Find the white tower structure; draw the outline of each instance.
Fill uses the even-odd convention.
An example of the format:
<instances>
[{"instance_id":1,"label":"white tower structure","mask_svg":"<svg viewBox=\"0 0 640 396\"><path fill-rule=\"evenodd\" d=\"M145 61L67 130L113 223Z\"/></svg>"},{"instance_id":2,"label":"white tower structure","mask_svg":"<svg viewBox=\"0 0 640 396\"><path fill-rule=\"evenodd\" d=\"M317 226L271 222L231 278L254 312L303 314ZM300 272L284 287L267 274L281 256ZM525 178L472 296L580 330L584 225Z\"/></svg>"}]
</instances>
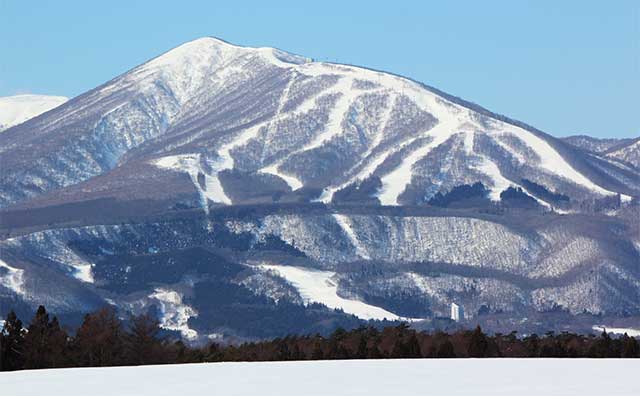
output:
<instances>
[{"instance_id":1,"label":"white tower structure","mask_svg":"<svg viewBox=\"0 0 640 396\"><path fill-rule=\"evenodd\" d=\"M463 307L455 303L451 303L451 319L457 322L458 322L464 319L464 311Z\"/></svg>"}]
</instances>

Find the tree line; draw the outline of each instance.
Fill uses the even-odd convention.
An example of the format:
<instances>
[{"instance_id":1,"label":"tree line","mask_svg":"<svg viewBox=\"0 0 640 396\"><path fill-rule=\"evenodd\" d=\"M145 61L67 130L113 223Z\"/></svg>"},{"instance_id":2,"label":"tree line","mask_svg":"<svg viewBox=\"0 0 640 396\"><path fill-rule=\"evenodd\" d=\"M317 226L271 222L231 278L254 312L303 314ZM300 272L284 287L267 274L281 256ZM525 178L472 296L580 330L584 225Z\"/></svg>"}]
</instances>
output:
<instances>
[{"instance_id":1,"label":"tree line","mask_svg":"<svg viewBox=\"0 0 640 396\"><path fill-rule=\"evenodd\" d=\"M0 371L27 369L185 363L236 361L267 361L345 359L414 358L551 357L628 358L640 358L640 345L635 338L627 336L612 338L604 331L600 336L550 332L541 337L535 334L518 338L517 333L486 335L479 326L474 330L462 330L452 334L440 332L431 333L415 331L405 324L379 329L372 327L361 327L348 331L338 328L330 336L312 335L295 335L269 340L232 345L211 344L204 346L189 346L179 340L163 336L157 320L148 315L132 316L125 324L112 308L104 308L86 315L82 323L73 334L67 333L60 325L56 317L50 318L45 308L41 305L26 329L13 311L8 314L0 335Z\"/></svg>"}]
</instances>

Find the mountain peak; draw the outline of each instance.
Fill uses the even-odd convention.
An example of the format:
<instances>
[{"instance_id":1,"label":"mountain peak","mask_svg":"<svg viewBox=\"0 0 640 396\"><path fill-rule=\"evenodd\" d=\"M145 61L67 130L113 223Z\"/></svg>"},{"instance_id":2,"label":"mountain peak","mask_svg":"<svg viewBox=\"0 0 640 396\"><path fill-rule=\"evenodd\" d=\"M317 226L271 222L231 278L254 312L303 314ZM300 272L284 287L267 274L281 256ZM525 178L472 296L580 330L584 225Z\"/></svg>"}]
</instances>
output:
<instances>
[{"instance_id":1,"label":"mountain peak","mask_svg":"<svg viewBox=\"0 0 640 396\"><path fill-rule=\"evenodd\" d=\"M218 38L206 36L187 42L168 51L146 64L155 66L187 62L192 62L196 59L207 60L210 62L223 60L249 54L261 55L265 60L278 66L283 66L282 63L297 64L306 63L311 61L311 59L297 55L278 49L270 47L253 47L236 45Z\"/></svg>"},{"instance_id":2,"label":"mountain peak","mask_svg":"<svg viewBox=\"0 0 640 396\"><path fill-rule=\"evenodd\" d=\"M23 94L14 96L0 97L0 131L15 125L25 122L25 121L60 105L68 100L68 97L58 96L41 95L31 94Z\"/></svg>"},{"instance_id":3,"label":"mountain peak","mask_svg":"<svg viewBox=\"0 0 640 396\"><path fill-rule=\"evenodd\" d=\"M184 102L208 80L225 79L228 74L239 70L250 63L252 68L257 63L269 67L287 68L312 61L310 59L269 47L251 47L239 46L214 37L203 37L185 43L168 51L133 70L131 77L137 80L150 78L150 82L155 83L159 78L171 88L180 102ZM227 71L219 73L223 68Z\"/></svg>"}]
</instances>

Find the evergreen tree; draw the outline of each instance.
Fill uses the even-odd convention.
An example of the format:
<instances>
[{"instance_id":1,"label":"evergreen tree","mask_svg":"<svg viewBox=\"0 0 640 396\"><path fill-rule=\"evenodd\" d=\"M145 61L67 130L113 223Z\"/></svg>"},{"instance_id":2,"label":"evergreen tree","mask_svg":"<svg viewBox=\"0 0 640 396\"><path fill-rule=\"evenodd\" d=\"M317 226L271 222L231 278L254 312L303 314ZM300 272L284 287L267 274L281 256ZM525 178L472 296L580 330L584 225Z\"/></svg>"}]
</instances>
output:
<instances>
[{"instance_id":1,"label":"evergreen tree","mask_svg":"<svg viewBox=\"0 0 640 396\"><path fill-rule=\"evenodd\" d=\"M364 359L366 358L368 354L367 339L366 335L361 333L359 336L357 352L356 353L356 358L360 359Z\"/></svg>"},{"instance_id":2,"label":"evergreen tree","mask_svg":"<svg viewBox=\"0 0 640 396\"><path fill-rule=\"evenodd\" d=\"M73 344L76 355L77 363L82 366L108 366L120 364L123 361L124 341L122 326L120 321L116 316L115 311L110 307L106 307L94 313L86 315L82 324L78 330Z\"/></svg>"},{"instance_id":3,"label":"evergreen tree","mask_svg":"<svg viewBox=\"0 0 640 396\"><path fill-rule=\"evenodd\" d=\"M24 348L25 368L47 368L64 366L66 358L67 342L67 335L60 327L57 318L49 322L49 316L44 306L39 306L25 336Z\"/></svg>"},{"instance_id":4,"label":"evergreen tree","mask_svg":"<svg viewBox=\"0 0 640 396\"><path fill-rule=\"evenodd\" d=\"M489 346L488 341L485 335L481 329L478 325L473 332L471 336L468 348L468 356L471 357L478 358L487 356L488 346Z\"/></svg>"},{"instance_id":5,"label":"evergreen tree","mask_svg":"<svg viewBox=\"0 0 640 396\"><path fill-rule=\"evenodd\" d=\"M4 371L3 366L3 361L5 354L5 337L2 331L0 331L0 372L3 371Z\"/></svg>"},{"instance_id":6,"label":"evergreen tree","mask_svg":"<svg viewBox=\"0 0 640 396\"><path fill-rule=\"evenodd\" d=\"M380 333L377 329L373 327L369 327L367 331L367 337L369 341L370 339L371 345L367 347L367 352L366 359L375 359L384 358L379 348L381 340Z\"/></svg>"},{"instance_id":7,"label":"evergreen tree","mask_svg":"<svg viewBox=\"0 0 640 396\"><path fill-rule=\"evenodd\" d=\"M346 359L350 358L349 353L345 347L344 348L343 342L347 335L346 331L342 328L337 328L331 336L329 340L329 348L326 358L331 359Z\"/></svg>"},{"instance_id":8,"label":"evergreen tree","mask_svg":"<svg viewBox=\"0 0 640 396\"><path fill-rule=\"evenodd\" d=\"M373 346L368 349L366 358L369 359L379 359L384 358L384 357L380 350L378 346L378 342L375 342Z\"/></svg>"},{"instance_id":9,"label":"evergreen tree","mask_svg":"<svg viewBox=\"0 0 640 396\"><path fill-rule=\"evenodd\" d=\"M34 317L29 325L27 333L25 337L25 368L42 368L46 367L45 360L49 352L47 349L47 337L49 322L48 314L43 306L39 306Z\"/></svg>"},{"instance_id":10,"label":"evergreen tree","mask_svg":"<svg viewBox=\"0 0 640 396\"><path fill-rule=\"evenodd\" d=\"M302 351L297 343L296 342L293 346L293 351L291 356L292 360L305 360L306 358L305 354Z\"/></svg>"},{"instance_id":11,"label":"evergreen tree","mask_svg":"<svg viewBox=\"0 0 640 396\"><path fill-rule=\"evenodd\" d=\"M14 311L10 311L7 316L2 331L2 342L0 350L0 371L8 371L17 370L23 368L24 360L24 341L25 331L23 328L22 322L18 319Z\"/></svg>"},{"instance_id":12,"label":"evergreen tree","mask_svg":"<svg viewBox=\"0 0 640 396\"><path fill-rule=\"evenodd\" d=\"M446 340L439 345L437 350L436 353L436 357L439 358L455 358L456 356L454 349L454 347L450 340L447 338Z\"/></svg>"},{"instance_id":13,"label":"evergreen tree","mask_svg":"<svg viewBox=\"0 0 640 396\"><path fill-rule=\"evenodd\" d=\"M433 358L437 357L437 352L436 348L434 344L431 344L427 351L426 355L423 357L429 358Z\"/></svg>"},{"instance_id":14,"label":"evergreen tree","mask_svg":"<svg viewBox=\"0 0 640 396\"><path fill-rule=\"evenodd\" d=\"M554 339L545 339L540 349L540 357L551 357L558 358L567 357L567 352L564 348L562 344Z\"/></svg>"},{"instance_id":15,"label":"evergreen tree","mask_svg":"<svg viewBox=\"0 0 640 396\"><path fill-rule=\"evenodd\" d=\"M55 315L49 325L49 332L48 337L49 349L51 354L48 360L48 367L65 367L69 364L68 345L69 338L67 333L61 328L57 318Z\"/></svg>"},{"instance_id":16,"label":"evergreen tree","mask_svg":"<svg viewBox=\"0 0 640 396\"><path fill-rule=\"evenodd\" d=\"M324 359L324 355L322 347L322 343L320 339L317 338L314 342L313 349L311 357L312 360L320 360Z\"/></svg>"},{"instance_id":17,"label":"evergreen tree","mask_svg":"<svg viewBox=\"0 0 640 396\"><path fill-rule=\"evenodd\" d=\"M410 333L406 332L403 336L397 336L391 353L391 357L396 358L417 358L421 357L420 346L414 331Z\"/></svg>"},{"instance_id":18,"label":"evergreen tree","mask_svg":"<svg viewBox=\"0 0 640 396\"><path fill-rule=\"evenodd\" d=\"M415 331L412 331L406 342L406 351L407 355L405 355L409 358L420 358L421 356L421 350L419 342L416 335Z\"/></svg>"},{"instance_id":19,"label":"evergreen tree","mask_svg":"<svg viewBox=\"0 0 640 396\"><path fill-rule=\"evenodd\" d=\"M131 326L129 332L126 337L125 344L126 349L127 361L134 365L153 364L161 363L161 342L158 337L160 331L159 322L155 319L148 315L142 315L131 317Z\"/></svg>"},{"instance_id":20,"label":"evergreen tree","mask_svg":"<svg viewBox=\"0 0 640 396\"><path fill-rule=\"evenodd\" d=\"M283 340L277 340L276 345L277 345L277 349L276 360L281 361L291 360L291 353L289 349L289 347L287 343L287 339Z\"/></svg>"},{"instance_id":21,"label":"evergreen tree","mask_svg":"<svg viewBox=\"0 0 640 396\"><path fill-rule=\"evenodd\" d=\"M539 355L539 339L538 335L535 333L525 339L525 346L528 352L527 356L532 357L538 357Z\"/></svg>"},{"instance_id":22,"label":"evergreen tree","mask_svg":"<svg viewBox=\"0 0 640 396\"><path fill-rule=\"evenodd\" d=\"M621 339L622 346L621 349L621 358L636 358L640 357L640 347L636 339L632 337L629 337L626 332Z\"/></svg>"},{"instance_id":23,"label":"evergreen tree","mask_svg":"<svg viewBox=\"0 0 640 396\"><path fill-rule=\"evenodd\" d=\"M405 358L406 351L405 350L405 346L403 340L399 337L397 337L394 342L391 352L391 358Z\"/></svg>"},{"instance_id":24,"label":"evergreen tree","mask_svg":"<svg viewBox=\"0 0 640 396\"><path fill-rule=\"evenodd\" d=\"M309 359L386 358L390 357L405 358L421 356L421 345L428 346L426 357L455 358L457 349L461 355L474 357L501 356L520 357L552 356L557 357L640 357L640 347L637 340L626 335L613 339L605 332L599 337L592 335L588 337L565 332L557 335L550 331L543 339L533 335L520 340L514 334L486 336L478 326L473 332L461 331L452 336L442 332L431 334L415 331L404 325L386 328L380 332L374 328L360 328L349 331L338 329L328 339L318 335L311 337L288 336L283 339L223 346L212 344L205 348L188 346L180 341L172 343L160 339L158 322L150 316L144 315L132 318L127 332L122 331L122 325L112 309L104 309L86 316L71 343L55 317L51 321L44 307L39 307L27 333L15 313L10 312L0 334L0 370L11 370L27 368L79 366L101 366L121 364L182 363L213 361L297 360Z\"/></svg>"},{"instance_id":25,"label":"evergreen tree","mask_svg":"<svg viewBox=\"0 0 640 396\"><path fill-rule=\"evenodd\" d=\"M222 361L224 352L220 346L220 345L216 343L213 343L209 345L208 350L206 354L205 360L208 362L215 362Z\"/></svg>"},{"instance_id":26,"label":"evergreen tree","mask_svg":"<svg viewBox=\"0 0 640 396\"><path fill-rule=\"evenodd\" d=\"M589 357L600 358L615 357L612 351L612 341L606 330L603 330L601 336L594 342L589 351Z\"/></svg>"}]
</instances>

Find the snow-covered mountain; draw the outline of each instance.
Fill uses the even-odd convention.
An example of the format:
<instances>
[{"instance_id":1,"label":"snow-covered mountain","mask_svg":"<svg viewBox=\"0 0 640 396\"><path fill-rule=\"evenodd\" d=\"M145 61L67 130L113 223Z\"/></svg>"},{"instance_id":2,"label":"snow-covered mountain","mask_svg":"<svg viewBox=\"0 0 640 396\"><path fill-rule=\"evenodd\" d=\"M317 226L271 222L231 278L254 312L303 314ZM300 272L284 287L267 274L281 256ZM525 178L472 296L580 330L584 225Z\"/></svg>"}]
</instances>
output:
<instances>
[{"instance_id":1,"label":"snow-covered mountain","mask_svg":"<svg viewBox=\"0 0 640 396\"><path fill-rule=\"evenodd\" d=\"M619 163L633 166L640 169L640 138L615 139L615 138L602 139L581 135L576 135L563 138L565 142L590 152L597 154L607 160L613 160Z\"/></svg>"},{"instance_id":2,"label":"snow-covered mountain","mask_svg":"<svg viewBox=\"0 0 640 396\"><path fill-rule=\"evenodd\" d=\"M5 97L0 97L0 131L21 123L27 120L50 110L60 105L68 100L68 98L59 96L25 94Z\"/></svg>"},{"instance_id":3,"label":"snow-covered mountain","mask_svg":"<svg viewBox=\"0 0 640 396\"><path fill-rule=\"evenodd\" d=\"M582 149L596 153L602 153L613 147L625 144L626 143L630 143L633 139L604 138L597 138L585 135L573 135L562 138L563 141Z\"/></svg>"},{"instance_id":4,"label":"snow-covered mountain","mask_svg":"<svg viewBox=\"0 0 640 396\"><path fill-rule=\"evenodd\" d=\"M640 169L640 137L629 142L612 147L605 152L606 157L626 163L634 166L638 169Z\"/></svg>"},{"instance_id":5,"label":"snow-covered mountain","mask_svg":"<svg viewBox=\"0 0 640 396\"><path fill-rule=\"evenodd\" d=\"M193 185L176 187L177 191L190 191L198 195L203 205L255 202L295 191L304 192L307 198L330 202L338 190L356 186L371 178L376 191L367 191L383 205L423 204L439 191L447 191L457 185L482 181L495 201L509 185L527 190L522 178L544 186L551 191L575 197L605 197L620 193L626 197L638 194L637 174L579 151L543 133L403 77L364 68L318 62L270 48L249 48L235 46L214 38L204 38L184 44L41 116L0 135L0 153L4 166L0 204L5 207L70 187L67 195L79 196L74 186L83 181L82 194L92 198L116 194L113 186L125 184L129 190L138 188L131 175L156 177L164 195L171 194L164 186L168 177L153 176L159 172L188 175ZM540 204L551 208L554 204L536 196ZM90 184L94 177L102 176L99 187ZM240 186L249 182L256 186L247 192ZM138 193L157 190L147 186Z\"/></svg>"},{"instance_id":6,"label":"snow-covered mountain","mask_svg":"<svg viewBox=\"0 0 640 396\"><path fill-rule=\"evenodd\" d=\"M366 68L320 62L272 48L243 48L212 37L184 44L52 110L0 133L0 235L0 310L13 304L25 309L44 302L54 312L76 315L107 302L129 313L154 308L165 326L189 339L229 335L253 338L360 324L349 313L364 319L434 318L443 314L453 300L460 302L473 321L483 312L505 315L514 320L548 311L623 316L640 314L640 238L637 203L640 192L640 172L631 164L564 142L534 128L410 79ZM314 304L343 309L338 312Z\"/></svg>"}]
</instances>

